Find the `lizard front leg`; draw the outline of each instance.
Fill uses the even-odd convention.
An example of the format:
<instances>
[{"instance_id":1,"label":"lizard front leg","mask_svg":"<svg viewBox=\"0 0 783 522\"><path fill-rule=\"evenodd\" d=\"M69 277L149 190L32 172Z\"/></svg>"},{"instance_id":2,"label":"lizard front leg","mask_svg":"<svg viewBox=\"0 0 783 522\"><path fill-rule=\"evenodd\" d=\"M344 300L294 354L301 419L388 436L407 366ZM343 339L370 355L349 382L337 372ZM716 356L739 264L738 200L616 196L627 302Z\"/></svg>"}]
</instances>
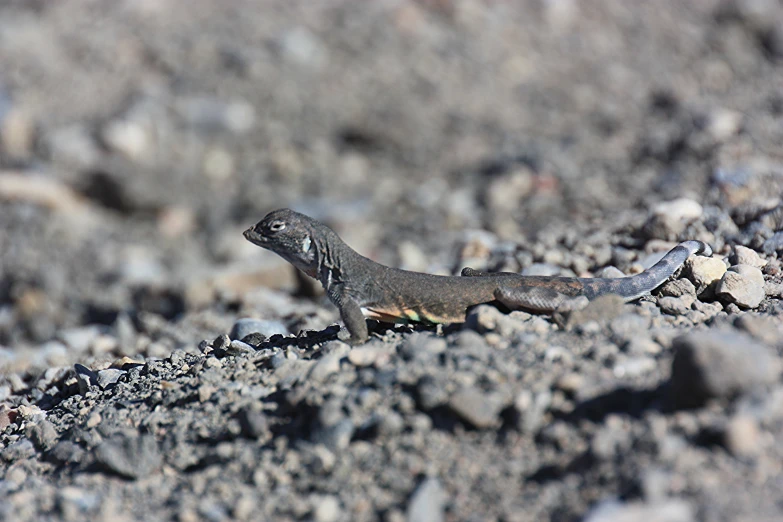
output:
<instances>
[{"instance_id":1,"label":"lizard front leg","mask_svg":"<svg viewBox=\"0 0 783 522\"><path fill-rule=\"evenodd\" d=\"M341 317L350 336L347 342L352 345L362 344L368 340L369 334L366 320L358 303L350 297L342 296L338 305Z\"/></svg>"},{"instance_id":2,"label":"lizard front leg","mask_svg":"<svg viewBox=\"0 0 783 522\"><path fill-rule=\"evenodd\" d=\"M495 298L510 309L549 313L554 312L564 312L578 310L585 307L589 301L585 295L570 295L560 292L556 288L544 286L500 286L494 293Z\"/></svg>"}]
</instances>

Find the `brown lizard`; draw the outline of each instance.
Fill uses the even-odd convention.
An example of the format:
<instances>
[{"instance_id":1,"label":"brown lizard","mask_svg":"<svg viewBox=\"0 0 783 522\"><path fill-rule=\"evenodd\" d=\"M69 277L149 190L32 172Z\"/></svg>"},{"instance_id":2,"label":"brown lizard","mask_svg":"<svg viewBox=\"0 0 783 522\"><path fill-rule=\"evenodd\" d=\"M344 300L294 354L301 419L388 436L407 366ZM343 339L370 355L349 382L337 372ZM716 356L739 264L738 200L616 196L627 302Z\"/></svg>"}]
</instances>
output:
<instances>
[{"instance_id":1,"label":"brown lizard","mask_svg":"<svg viewBox=\"0 0 783 522\"><path fill-rule=\"evenodd\" d=\"M621 278L586 278L527 276L509 272L483 273L466 267L460 276L440 276L387 267L364 257L345 244L333 230L316 220L288 209L280 209L271 212L255 225L244 232L245 238L263 248L273 251L310 276L320 281L330 299L339 309L352 343L361 343L369 339L365 317L386 322L464 323L468 307L484 303L498 302L512 310L518 309L536 312L570 311L584 307L589 301L606 294L616 294L630 302L652 291L672 276L691 254L712 255L711 247L702 241L684 241L668 252L657 264L637 275Z\"/></svg>"}]
</instances>

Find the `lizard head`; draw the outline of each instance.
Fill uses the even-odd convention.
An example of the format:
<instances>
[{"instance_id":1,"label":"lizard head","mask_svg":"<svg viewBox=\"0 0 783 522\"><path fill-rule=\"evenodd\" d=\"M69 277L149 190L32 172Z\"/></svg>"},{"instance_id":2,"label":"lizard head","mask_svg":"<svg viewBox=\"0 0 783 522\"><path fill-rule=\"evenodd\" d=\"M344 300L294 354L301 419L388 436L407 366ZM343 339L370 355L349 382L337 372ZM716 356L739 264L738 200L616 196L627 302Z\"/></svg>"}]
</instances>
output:
<instances>
[{"instance_id":1,"label":"lizard head","mask_svg":"<svg viewBox=\"0 0 783 522\"><path fill-rule=\"evenodd\" d=\"M318 223L307 216L288 209L279 209L269 213L259 222L245 231L244 236L247 240L256 245L274 252L282 257L292 264L312 277L316 277L318 265L313 238Z\"/></svg>"}]
</instances>

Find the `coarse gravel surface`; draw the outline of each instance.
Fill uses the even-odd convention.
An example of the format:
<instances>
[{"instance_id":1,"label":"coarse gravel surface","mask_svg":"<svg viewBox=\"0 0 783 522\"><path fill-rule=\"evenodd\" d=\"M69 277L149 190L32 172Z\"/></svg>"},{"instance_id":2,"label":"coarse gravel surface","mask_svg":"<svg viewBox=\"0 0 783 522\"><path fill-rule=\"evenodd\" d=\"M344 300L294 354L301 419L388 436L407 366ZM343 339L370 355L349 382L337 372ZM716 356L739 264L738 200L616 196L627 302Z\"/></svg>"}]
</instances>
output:
<instances>
[{"instance_id":1,"label":"coarse gravel surface","mask_svg":"<svg viewBox=\"0 0 783 522\"><path fill-rule=\"evenodd\" d=\"M697 2L408 0L375 2L280 0L9 1L0 3L0 520L179 520L409 521L767 522L783 517L783 4L762 0L706 0ZM356 251L390 266L456 276L464 266L529 274L615 277L642 272L681 240L702 240L715 250L711 257L693 256L673 279L634 304L605 296L579 311L551 316L477 306L463 324L433 327L371 323L371 340L354 348L339 340L339 315L318 286L278 257L245 242L241 231L279 207L290 207L330 224Z\"/></svg>"}]
</instances>

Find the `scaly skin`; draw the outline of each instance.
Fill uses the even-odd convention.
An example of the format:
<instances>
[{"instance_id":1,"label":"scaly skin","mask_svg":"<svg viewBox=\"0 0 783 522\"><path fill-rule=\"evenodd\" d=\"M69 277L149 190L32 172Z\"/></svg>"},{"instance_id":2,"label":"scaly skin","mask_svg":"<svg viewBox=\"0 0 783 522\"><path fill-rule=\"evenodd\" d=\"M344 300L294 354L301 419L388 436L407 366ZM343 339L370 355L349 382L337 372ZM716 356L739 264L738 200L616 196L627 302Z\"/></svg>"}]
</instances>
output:
<instances>
[{"instance_id":1,"label":"scaly skin","mask_svg":"<svg viewBox=\"0 0 783 522\"><path fill-rule=\"evenodd\" d=\"M342 241L333 230L312 218L288 209L280 209L270 213L254 226L243 232L246 239L263 248L273 251L310 276L319 280L331 300L339 309L352 343L357 344L369 339L365 317L390 322L463 323L468 308L482 303L499 302L509 308L538 312L568 311L581 308L600 295L615 294L631 302L667 281L691 254L712 255L710 246L700 241L685 241L670 251L654 266L640 274L623 278L581 278L526 276L514 273L482 273L468 268L464 269L461 276L441 276L408 271L384 266L360 255Z\"/></svg>"}]
</instances>

